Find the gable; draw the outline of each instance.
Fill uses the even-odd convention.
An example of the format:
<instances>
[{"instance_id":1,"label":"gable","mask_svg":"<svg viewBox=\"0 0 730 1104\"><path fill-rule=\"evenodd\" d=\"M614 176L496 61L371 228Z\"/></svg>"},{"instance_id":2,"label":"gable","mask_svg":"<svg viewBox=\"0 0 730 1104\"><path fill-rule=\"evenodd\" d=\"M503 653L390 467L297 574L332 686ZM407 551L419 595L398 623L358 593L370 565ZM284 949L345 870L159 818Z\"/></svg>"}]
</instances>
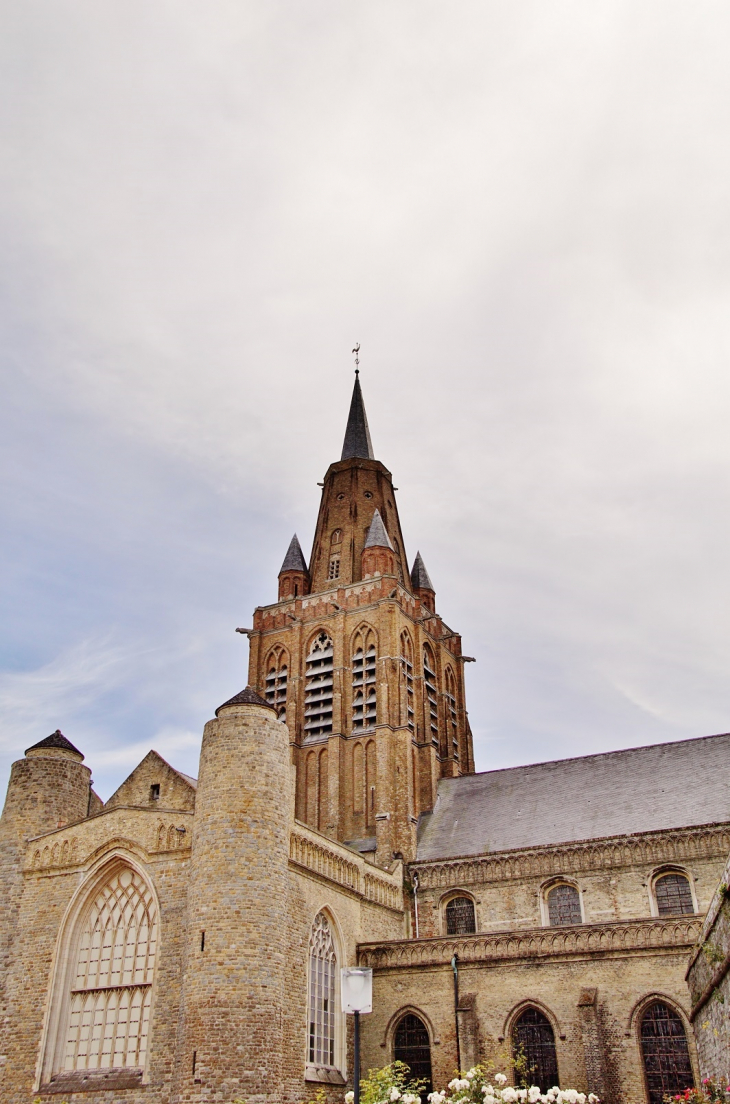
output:
<instances>
[{"instance_id":1,"label":"gable","mask_svg":"<svg viewBox=\"0 0 730 1104\"><path fill-rule=\"evenodd\" d=\"M195 781L172 767L156 752L152 750L132 772L105 804L105 809L121 806L132 806L193 811L195 807ZM156 797L153 787L159 787Z\"/></svg>"}]
</instances>

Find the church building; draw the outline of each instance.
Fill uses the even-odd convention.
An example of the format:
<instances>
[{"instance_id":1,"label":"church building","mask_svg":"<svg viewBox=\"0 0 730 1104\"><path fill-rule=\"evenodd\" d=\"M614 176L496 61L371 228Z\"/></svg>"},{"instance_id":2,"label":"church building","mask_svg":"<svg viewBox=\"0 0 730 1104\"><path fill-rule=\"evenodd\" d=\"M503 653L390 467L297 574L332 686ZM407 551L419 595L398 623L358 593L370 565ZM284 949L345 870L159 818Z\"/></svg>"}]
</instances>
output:
<instances>
[{"instance_id":1,"label":"church building","mask_svg":"<svg viewBox=\"0 0 730 1104\"><path fill-rule=\"evenodd\" d=\"M219 706L204 729L197 780L150 752L104 804L94 792L83 754L59 730L36 743L13 765L0 826L0 1102L159 1104L298 1104L323 1089L333 1103L352 1085L352 1031L340 1006L339 970L358 963L374 970L373 1010L362 1022L362 1069L401 1059L435 1088L479 1061L523 1053L531 1084L573 1086L615 1104L662 1104L663 1096L698 1082L695 1015L686 970L730 850L730 788L725 777L730 734L476 774L466 702L461 638L439 612L435 588L421 554L407 558L391 474L373 450L360 384L356 378L341 457L326 472L310 561L294 535L279 572L277 601L254 610L247 687Z\"/></svg>"}]
</instances>

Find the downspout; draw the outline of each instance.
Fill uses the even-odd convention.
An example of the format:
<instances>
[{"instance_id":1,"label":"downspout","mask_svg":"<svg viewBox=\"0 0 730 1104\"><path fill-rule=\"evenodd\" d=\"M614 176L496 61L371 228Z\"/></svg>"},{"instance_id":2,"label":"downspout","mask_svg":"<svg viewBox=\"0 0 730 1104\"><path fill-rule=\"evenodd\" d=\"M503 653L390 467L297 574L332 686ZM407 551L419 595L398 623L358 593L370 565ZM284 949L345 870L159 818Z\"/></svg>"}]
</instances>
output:
<instances>
[{"instance_id":1,"label":"downspout","mask_svg":"<svg viewBox=\"0 0 730 1104\"><path fill-rule=\"evenodd\" d=\"M419 881L417 872L414 872L412 881L414 893L415 930L415 938L419 939L419 923L418 900L418 893Z\"/></svg>"}]
</instances>

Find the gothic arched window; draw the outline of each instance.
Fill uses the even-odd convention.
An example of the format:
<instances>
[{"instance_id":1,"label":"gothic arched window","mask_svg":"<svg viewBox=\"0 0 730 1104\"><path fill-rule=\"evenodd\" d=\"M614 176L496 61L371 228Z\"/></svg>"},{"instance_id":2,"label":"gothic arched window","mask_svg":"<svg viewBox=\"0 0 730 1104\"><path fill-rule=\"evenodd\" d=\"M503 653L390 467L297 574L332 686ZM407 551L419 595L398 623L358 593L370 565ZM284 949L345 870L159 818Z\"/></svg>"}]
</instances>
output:
<instances>
[{"instance_id":1,"label":"gothic arched window","mask_svg":"<svg viewBox=\"0 0 730 1104\"><path fill-rule=\"evenodd\" d=\"M473 934L476 930L475 912L473 900L465 896L457 896L448 901L445 911L447 935L456 935Z\"/></svg>"},{"instance_id":2,"label":"gothic arched window","mask_svg":"<svg viewBox=\"0 0 730 1104\"><path fill-rule=\"evenodd\" d=\"M157 913L153 894L145 879L136 871L125 864L115 866L91 894L71 935L69 967L60 996L64 1003L56 1020L58 1027L48 1056L45 1080L64 1073L117 1069L143 1071L146 1060L157 942Z\"/></svg>"},{"instance_id":3,"label":"gothic arched window","mask_svg":"<svg viewBox=\"0 0 730 1104\"><path fill-rule=\"evenodd\" d=\"M457 760L459 755L458 738L458 726L456 692L456 683L452 668L447 666L445 674L445 692L447 708L447 725L450 733L451 747L447 749L447 755L450 754Z\"/></svg>"},{"instance_id":4,"label":"gothic arched window","mask_svg":"<svg viewBox=\"0 0 730 1104\"><path fill-rule=\"evenodd\" d=\"M576 887L565 883L561 883L550 888L547 894L548 917L550 926L566 926L583 923L579 893Z\"/></svg>"},{"instance_id":5,"label":"gothic arched window","mask_svg":"<svg viewBox=\"0 0 730 1104\"><path fill-rule=\"evenodd\" d=\"M646 1008L642 1016L640 1028L641 1048L646 1080L649 1104L661 1104L667 1095L674 1095L694 1086L694 1081L684 1026L678 1013L662 1001L655 1001Z\"/></svg>"},{"instance_id":6,"label":"gothic arched window","mask_svg":"<svg viewBox=\"0 0 730 1104\"><path fill-rule=\"evenodd\" d=\"M424 685L425 689L427 721L430 731L432 743L438 745L438 698L437 681L435 660L430 647L426 645L423 651Z\"/></svg>"},{"instance_id":7,"label":"gothic arched window","mask_svg":"<svg viewBox=\"0 0 730 1104\"><path fill-rule=\"evenodd\" d=\"M553 1029L547 1017L536 1007L527 1007L515 1021L512 1032L512 1044L515 1059L524 1058L524 1071L521 1078L525 1087L539 1086L543 1094L553 1087L559 1084L557 1060Z\"/></svg>"},{"instance_id":8,"label":"gothic arched window","mask_svg":"<svg viewBox=\"0 0 730 1104\"><path fill-rule=\"evenodd\" d=\"M400 635L401 698L401 724L406 724L412 732L415 727L414 690L413 661L413 646L409 633L405 631Z\"/></svg>"},{"instance_id":9,"label":"gothic arched window","mask_svg":"<svg viewBox=\"0 0 730 1104\"><path fill-rule=\"evenodd\" d=\"M336 994L337 968L337 957L329 921L326 915L320 911L314 920L309 943L309 978L307 1019L308 1027L307 1056L309 1065L319 1068L336 1068L337 1041Z\"/></svg>"},{"instance_id":10,"label":"gothic arched window","mask_svg":"<svg viewBox=\"0 0 730 1104\"><path fill-rule=\"evenodd\" d=\"M430 1041L428 1031L422 1020L413 1013L406 1013L397 1025L394 1036L394 1060L403 1062L409 1067L411 1078L424 1080L426 1084L421 1093L422 1097L432 1090L432 1075Z\"/></svg>"},{"instance_id":11,"label":"gothic arched window","mask_svg":"<svg viewBox=\"0 0 730 1104\"><path fill-rule=\"evenodd\" d=\"M352 678L353 695L352 726L353 730L375 726L377 719L376 667L376 650L373 634L366 630L357 633L353 641Z\"/></svg>"},{"instance_id":12,"label":"gothic arched window","mask_svg":"<svg viewBox=\"0 0 730 1104\"><path fill-rule=\"evenodd\" d=\"M654 890L658 913L659 917L691 914L695 912L691 888L687 876L678 872L668 872L659 875L654 882Z\"/></svg>"},{"instance_id":13,"label":"gothic arched window","mask_svg":"<svg viewBox=\"0 0 730 1104\"><path fill-rule=\"evenodd\" d=\"M266 665L267 671L265 682L265 694L267 702L274 707L280 720L286 723L286 709L288 670L287 655L283 648L277 647L271 651Z\"/></svg>"},{"instance_id":14,"label":"gothic arched window","mask_svg":"<svg viewBox=\"0 0 730 1104\"><path fill-rule=\"evenodd\" d=\"M321 632L312 643L306 660L305 687L304 731L306 736L329 735L332 731L333 673L333 647L332 640L325 632Z\"/></svg>"}]
</instances>

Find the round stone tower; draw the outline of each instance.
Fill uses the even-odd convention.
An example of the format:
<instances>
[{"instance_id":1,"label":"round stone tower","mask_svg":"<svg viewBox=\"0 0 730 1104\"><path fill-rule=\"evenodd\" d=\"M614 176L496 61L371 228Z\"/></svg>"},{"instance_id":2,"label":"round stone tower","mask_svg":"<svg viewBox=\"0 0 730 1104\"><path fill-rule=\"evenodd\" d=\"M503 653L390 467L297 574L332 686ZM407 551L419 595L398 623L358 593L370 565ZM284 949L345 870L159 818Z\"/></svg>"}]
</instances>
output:
<instances>
[{"instance_id":1,"label":"round stone tower","mask_svg":"<svg viewBox=\"0 0 730 1104\"><path fill-rule=\"evenodd\" d=\"M285 997L289 839L291 824L291 775L288 730L265 701L249 687L216 709L216 719L206 724L203 737L192 841L183 1008L179 1045L176 1101L222 1100L282 1101L282 1016Z\"/></svg>"},{"instance_id":2,"label":"round stone tower","mask_svg":"<svg viewBox=\"0 0 730 1104\"><path fill-rule=\"evenodd\" d=\"M83 763L84 756L58 730L24 752L26 756L12 765L5 804L0 821L0 992L4 991L6 966L15 931L19 897L23 876L22 871L28 840L85 818L88 814L91 772ZM4 1007L4 996L0 1001L0 1012Z\"/></svg>"}]
</instances>

